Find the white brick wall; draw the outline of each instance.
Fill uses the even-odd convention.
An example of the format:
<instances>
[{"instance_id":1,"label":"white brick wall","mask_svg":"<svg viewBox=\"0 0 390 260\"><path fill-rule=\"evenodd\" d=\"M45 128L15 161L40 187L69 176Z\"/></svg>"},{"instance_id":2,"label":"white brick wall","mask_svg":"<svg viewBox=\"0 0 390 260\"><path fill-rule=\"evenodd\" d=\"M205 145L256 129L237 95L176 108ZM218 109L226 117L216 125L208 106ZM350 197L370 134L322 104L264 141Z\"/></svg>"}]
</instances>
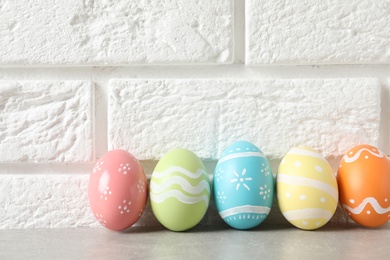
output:
<instances>
[{"instance_id":1,"label":"white brick wall","mask_svg":"<svg viewBox=\"0 0 390 260\"><path fill-rule=\"evenodd\" d=\"M55 162L87 162L93 160L93 127L92 123L93 113L93 94L91 82L85 81L0 81L0 106L2 111L0 115L1 125L0 162L38 162L42 163Z\"/></svg>"},{"instance_id":2,"label":"white brick wall","mask_svg":"<svg viewBox=\"0 0 390 260\"><path fill-rule=\"evenodd\" d=\"M245 62L249 65L272 64L356 64L390 63L390 26L390 3L386 0L351 0L347 1L327 0L322 1L312 0L247 0L246 33L247 41L246 50L247 54Z\"/></svg>"},{"instance_id":3,"label":"white brick wall","mask_svg":"<svg viewBox=\"0 0 390 260\"><path fill-rule=\"evenodd\" d=\"M301 143L321 150L336 168L342 153L356 144L363 142L378 146L389 155L390 151L390 22L390 6L387 0L320 1L308 0L301 1L209 0L200 1L170 0L155 6L148 0L82 1L15 0L0 2L0 210L0 228L23 228L99 226L89 210L86 191L90 172L96 159L111 148L125 148L140 159L149 176L158 159L169 150L178 146L191 149L204 159L208 172L212 173L220 153L233 141L246 139L261 147L270 159L275 173L282 156L292 147ZM212 205L203 224L221 223ZM138 225L157 225L149 208ZM348 219L339 210L332 222L344 222ZM275 208L269 221L284 221Z\"/></svg>"},{"instance_id":4,"label":"white brick wall","mask_svg":"<svg viewBox=\"0 0 390 260\"><path fill-rule=\"evenodd\" d=\"M204 159L217 160L228 145L236 140L248 140L262 147L265 153L271 158L281 158L291 147L302 144L321 149L326 156L338 156L350 148L350 143L371 143L378 146L380 117L380 83L374 79L322 79L312 80L308 79L290 80L241 80L231 79L189 80L171 79L169 80L115 80L110 83L109 101L108 138L110 149L125 149L131 151L141 160L157 160L176 147L184 147L191 150Z\"/></svg>"},{"instance_id":5,"label":"white brick wall","mask_svg":"<svg viewBox=\"0 0 390 260\"><path fill-rule=\"evenodd\" d=\"M0 7L1 22L0 27L0 65L8 66L41 65L100 65L180 63L228 63L232 61L233 13L232 0L170 0L160 4L154 4L150 1L138 0L134 1L124 0L90 1L70 0L66 1L56 0L19 0L4 2Z\"/></svg>"}]
</instances>

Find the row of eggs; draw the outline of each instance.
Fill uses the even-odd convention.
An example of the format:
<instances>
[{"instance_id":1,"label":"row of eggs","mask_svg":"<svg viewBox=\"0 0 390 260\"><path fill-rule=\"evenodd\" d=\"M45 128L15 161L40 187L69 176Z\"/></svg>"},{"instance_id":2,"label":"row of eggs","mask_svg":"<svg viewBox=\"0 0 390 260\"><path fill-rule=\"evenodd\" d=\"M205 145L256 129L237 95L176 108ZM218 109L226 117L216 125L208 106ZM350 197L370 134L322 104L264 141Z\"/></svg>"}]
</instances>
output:
<instances>
[{"instance_id":1,"label":"row of eggs","mask_svg":"<svg viewBox=\"0 0 390 260\"><path fill-rule=\"evenodd\" d=\"M90 177L88 195L92 211L98 221L107 228L113 230L124 230L131 226L141 217L149 195L152 210L159 222L168 229L175 231L184 231L196 226L204 216L208 208L212 191L213 192L218 213L227 224L236 229L250 229L260 225L269 214L275 193L282 214L289 222L300 229L311 230L319 228L326 224L335 212L339 201L350 217L356 222L364 226L373 227L385 224L390 219L390 164L383 152L370 145L359 145L347 152L340 163L336 178L330 165L320 153L307 147L296 147L290 150L281 161L275 183L269 162L263 152L257 146L245 141L239 141L228 147L221 156L215 168L213 183L211 184L203 162L192 152L185 149L175 149L163 156L156 166L151 178L149 190L144 171L138 160L128 152L121 150L114 150L107 153L97 162Z\"/></svg>"}]
</instances>

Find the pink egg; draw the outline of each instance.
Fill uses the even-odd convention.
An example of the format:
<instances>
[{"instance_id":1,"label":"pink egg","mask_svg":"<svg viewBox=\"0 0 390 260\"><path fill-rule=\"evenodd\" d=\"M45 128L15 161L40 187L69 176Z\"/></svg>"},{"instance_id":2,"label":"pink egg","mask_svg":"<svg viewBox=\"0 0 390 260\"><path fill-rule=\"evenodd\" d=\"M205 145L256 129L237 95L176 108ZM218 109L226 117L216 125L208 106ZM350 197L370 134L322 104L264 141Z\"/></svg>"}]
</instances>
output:
<instances>
[{"instance_id":1,"label":"pink egg","mask_svg":"<svg viewBox=\"0 0 390 260\"><path fill-rule=\"evenodd\" d=\"M96 164L91 174L88 189L88 194L90 206L95 217L102 225L111 230L123 230L133 225L141 216L146 204L148 191L146 177L142 167L137 159L129 153L123 150L114 150L105 154Z\"/></svg>"}]
</instances>

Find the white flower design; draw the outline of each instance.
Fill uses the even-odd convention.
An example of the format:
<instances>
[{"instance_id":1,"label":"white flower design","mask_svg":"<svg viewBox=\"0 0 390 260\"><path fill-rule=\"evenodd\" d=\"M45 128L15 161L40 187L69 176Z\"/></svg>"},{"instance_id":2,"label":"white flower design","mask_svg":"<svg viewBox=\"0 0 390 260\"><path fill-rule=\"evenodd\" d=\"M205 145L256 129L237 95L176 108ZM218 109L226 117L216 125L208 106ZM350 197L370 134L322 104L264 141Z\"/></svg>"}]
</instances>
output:
<instances>
[{"instance_id":1,"label":"white flower design","mask_svg":"<svg viewBox=\"0 0 390 260\"><path fill-rule=\"evenodd\" d=\"M241 186L241 185L249 191L250 191L250 189L246 182L252 181L252 178L249 177L245 178L244 177L248 169L244 168L241 173L241 177L235 170L233 171L234 175L238 178L234 178L229 181L232 183L234 183L239 182L236 185L236 190L238 190Z\"/></svg>"},{"instance_id":2,"label":"white flower design","mask_svg":"<svg viewBox=\"0 0 390 260\"><path fill-rule=\"evenodd\" d=\"M263 200L265 200L265 199L270 197L270 193L271 191L269 187L268 189L266 184L262 187L261 185L260 188L260 192L259 194L263 196Z\"/></svg>"},{"instance_id":3,"label":"white flower design","mask_svg":"<svg viewBox=\"0 0 390 260\"><path fill-rule=\"evenodd\" d=\"M261 171L261 173L264 173L266 177L267 176L270 174L270 170L268 164L266 167L264 163L262 163L262 167L263 167Z\"/></svg>"},{"instance_id":4,"label":"white flower design","mask_svg":"<svg viewBox=\"0 0 390 260\"><path fill-rule=\"evenodd\" d=\"M130 201L126 202L128 201L124 200L123 201L122 205L119 205L118 208L119 212L120 210L120 214L129 213L130 213L130 209L129 206L130 206L132 202Z\"/></svg>"},{"instance_id":5,"label":"white flower design","mask_svg":"<svg viewBox=\"0 0 390 260\"><path fill-rule=\"evenodd\" d=\"M98 162L95 166L93 170L93 172L94 174L100 171L101 170L101 166L105 163L102 161L100 162Z\"/></svg>"},{"instance_id":6,"label":"white flower design","mask_svg":"<svg viewBox=\"0 0 390 260\"><path fill-rule=\"evenodd\" d=\"M219 192L218 190L217 198L220 203L224 204L224 200L228 197L223 193L225 192Z\"/></svg>"},{"instance_id":7,"label":"white flower design","mask_svg":"<svg viewBox=\"0 0 390 260\"><path fill-rule=\"evenodd\" d=\"M121 163L119 169L118 167L118 172L122 172L125 176L127 174L130 169L131 169L129 164L127 163L126 165L122 164Z\"/></svg>"},{"instance_id":8,"label":"white flower design","mask_svg":"<svg viewBox=\"0 0 390 260\"><path fill-rule=\"evenodd\" d=\"M217 182L221 181L223 178L223 176L222 176L224 172L221 168L218 168L215 175L215 178Z\"/></svg>"},{"instance_id":9,"label":"white flower design","mask_svg":"<svg viewBox=\"0 0 390 260\"><path fill-rule=\"evenodd\" d=\"M100 195L101 199L107 200L110 195L112 195L112 191L110 189L108 185L105 190L101 196Z\"/></svg>"},{"instance_id":10,"label":"white flower design","mask_svg":"<svg viewBox=\"0 0 390 260\"><path fill-rule=\"evenodd\" d=\"M145 191L145 185L143 180L139 180L137 186L139 194L140 193L144 193Z\"/></svg>"}]
</instances>

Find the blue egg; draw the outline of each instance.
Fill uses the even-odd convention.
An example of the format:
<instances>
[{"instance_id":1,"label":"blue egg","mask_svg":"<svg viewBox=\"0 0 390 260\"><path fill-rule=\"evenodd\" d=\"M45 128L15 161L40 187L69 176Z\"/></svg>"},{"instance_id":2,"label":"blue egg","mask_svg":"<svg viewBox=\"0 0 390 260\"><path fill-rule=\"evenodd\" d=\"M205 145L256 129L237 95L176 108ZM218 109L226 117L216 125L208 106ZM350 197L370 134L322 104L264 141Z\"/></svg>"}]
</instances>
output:
<instances>
[{"instance_id":1,"label":"blue egg","mask_svg":"<svg viewBox=\"0 0 390 260\"><path fill-rule=\"evenodd\" d=\"M229 146L223 153L217 164L215 169L213 182L215 203L219 214L226 223L232 227L238 229L250 229L255 227L262 223L268 215L271 209L274 195L274 184L272 171L269 163L263 152L257 147L249 142L243 141L238 141Z\"/></svg>"}]
</instances>

